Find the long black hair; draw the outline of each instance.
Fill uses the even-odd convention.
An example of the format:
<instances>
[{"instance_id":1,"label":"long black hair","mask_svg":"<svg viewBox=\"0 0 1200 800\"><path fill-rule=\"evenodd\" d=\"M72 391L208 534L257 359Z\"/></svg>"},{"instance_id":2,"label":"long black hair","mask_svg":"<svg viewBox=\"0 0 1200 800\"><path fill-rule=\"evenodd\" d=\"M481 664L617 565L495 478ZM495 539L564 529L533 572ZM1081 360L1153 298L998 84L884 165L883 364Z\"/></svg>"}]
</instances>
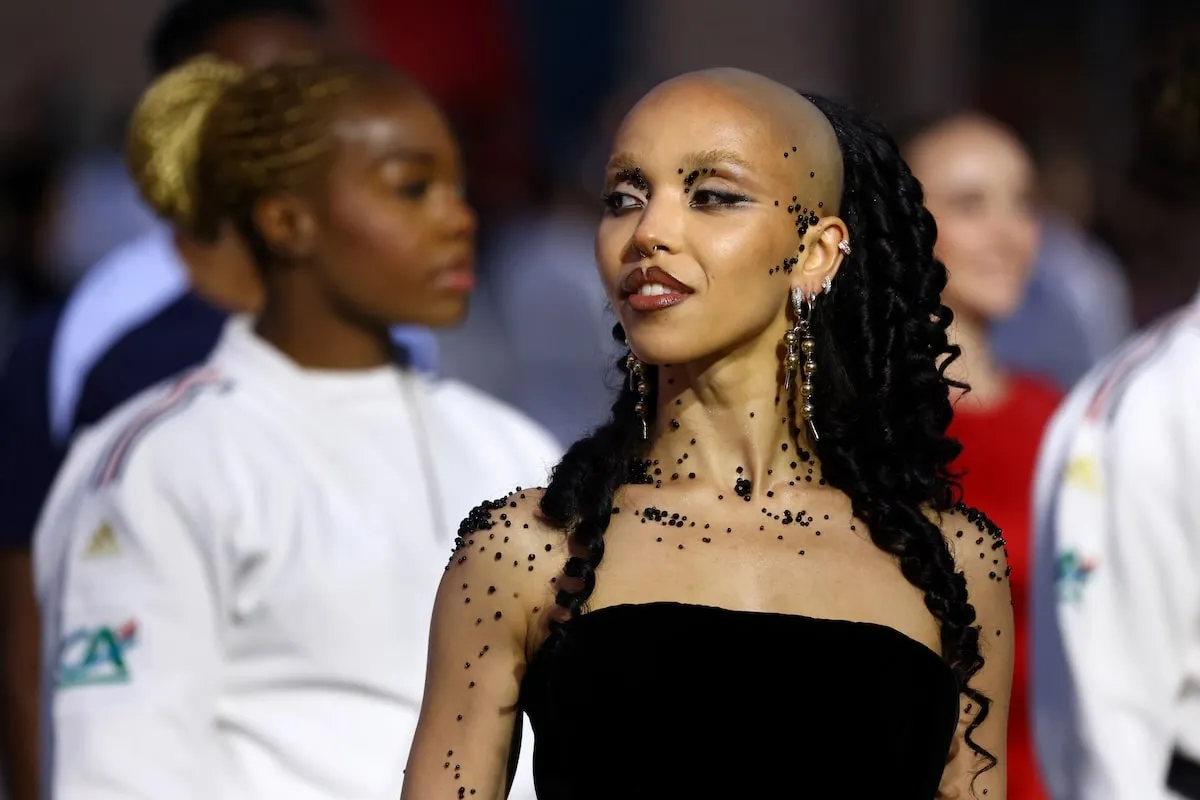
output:
<instances>
[{"instance_id":1,"label":"long black hair","mask_svg":"<svg viewBox=\"0 0 1200 800\"><path fill-rule=\"evenodd\" d=\"M874 544L897 557L903 577L924 593L926 606L939 622L943 656L955 674L961 691L979 709L966 731L967 745L992 768L997 759L975 743L971 735L988 715L989 700L969 683L983 665L974 610L968 601L967 586L938 525L927 514L955 509L961 492L950 467L962 447L945 433L952 417L950 387L967 388L945 377L946 368L961 352L946 336L954 315L939 299L947 282L946 268L932 255L937 228L923 201L923 193L886 128L873 120L820 96L804 95L831 121L844 161L844 185L840 213L850 232L852 250L841 266L835 286L815 306L812 323L823 370L814 382L815 423L822 436L814 446L826 482L849 496L855 516L866 522ZM618 365L628 379L612 406L612 419L568 449L539 503L544 520L570 534L572 554L564 568L572 586L560 588L556 602L572 615L578 614L592 593L617 490L622 484L644 480L638 466L646 451L635 409L638 397L623 359ZM657 368L645 366L650 420L656 406ZM613 335L624 340L619 325Z\"/></svg>"}]
</instances>

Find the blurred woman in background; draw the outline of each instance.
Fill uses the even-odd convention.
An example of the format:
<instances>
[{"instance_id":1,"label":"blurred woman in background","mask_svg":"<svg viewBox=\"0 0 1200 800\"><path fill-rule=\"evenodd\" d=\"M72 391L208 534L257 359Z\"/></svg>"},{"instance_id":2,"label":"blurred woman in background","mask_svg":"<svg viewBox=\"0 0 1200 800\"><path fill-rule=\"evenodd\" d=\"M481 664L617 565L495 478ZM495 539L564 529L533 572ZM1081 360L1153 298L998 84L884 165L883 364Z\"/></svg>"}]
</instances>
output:
<instances>
[{"instance_id":1,"label":"blurred woman in background","mask_svg":"<svg viewBox=\"0 0 1200 800\"><path fill-rule=\"evenodd\" d=\"M1028 611L1031 495L1036 458L1043 432L1061 398L1056 389L1034 377L1007 372L994 356L989 341L989 325L1013 312L1020 303L1038 247L1039 230L1034 206L1035 176L1032 160L1021 142L997 121L978 114L961 113L922 126L906 137L906 157L926 191L926 202L937 223L936 255L945 263L950 276L942 299L955 313L949 336L962 349L962 357L948 365L948 375L971 386L969 393L956 393L954 415L948 433L962 442L963 450L953 467L961 471L965 495L985 509L1004 532L1009 547L1015 620L1015 664L1008 741L1009 796L1023 800L1043 799L1031 738L1028 684Z\"/></svg>"},{"instance_id":2,"label":"blurred woman in background","mask_svg":"<svg viewBox=\"0 0 1200 800\"><path fill-rule=\"evenodd\" d=\"M429 381L409 366L388 330L400 322L442 327L462 320L472 286L476 215L464 200L460 151L441 113L413 82L386 67L342 59L289 57L256 72L204 57L160 77L144 97L132 121L128 160L149 204L201 241L217 235L226 220L235 223L262 274L263 304L258 315L232 317L207 364L129 401L76 441L45 509L35 539L35 567L43 620L52 749L45 788L58 800L249 798L378 800L396 796L421 697L430 608L454 523L481 494L542 480L558 449L546 434L511 409L461 383Z\"/></svg>"},{"instance_id":3,"label":"blurred woman in background","mask_svg":"<svg viewBox=\"0 0 1200 800\"><path fill-rule=\"evenodd\" d=\"M215 348L228 311L256 309L263 298L259 274L232 224L218 239L200 242L167 222L121 245L93 264L67 297L33 310L22 322L0 373L0 580L0 755L10 800L36 800L39 767L37 703L41 648L32 574L32 542L38 519L74 434L99 422L117 406L170 376L204 362ZM163 9L145 44L149 74L158 76L205 52L249 68L263 67L284 53L323 50L329 39L325 14L316 0L176 0ZM54 227L46 231L28 229L23 241L53 242ZM95 221L108 241L119 228L108 214ZM25 205L27 221L41 215L47 195ZM52 255L26 247L25 253L48 265L56 260ZM63 184L61 212L70 212L70 182ZM126 201L109 197L106 211ZM127 175L117 185L134 187Z\"/></svg>"}]
</instances>

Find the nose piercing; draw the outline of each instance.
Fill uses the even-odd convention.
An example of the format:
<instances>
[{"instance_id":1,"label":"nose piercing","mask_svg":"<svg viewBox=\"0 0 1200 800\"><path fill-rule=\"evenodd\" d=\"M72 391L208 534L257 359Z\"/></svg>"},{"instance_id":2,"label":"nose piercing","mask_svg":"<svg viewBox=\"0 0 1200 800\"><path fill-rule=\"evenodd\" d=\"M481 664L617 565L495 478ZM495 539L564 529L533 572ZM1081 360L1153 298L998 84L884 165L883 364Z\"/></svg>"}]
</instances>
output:
<instances>
[{"instance_id":1,"label":"nose piercing","mask_svg":"<svg viewBox=\"0 0 1200 800\"><path fill-rule=\"evenodd\" d=\"M667 248L660 244L651 245L650 252L643 251L640 246L634 246L642 259L651 257L653 253L659 250L665 251Z\"/></svg>"}]
</instances>

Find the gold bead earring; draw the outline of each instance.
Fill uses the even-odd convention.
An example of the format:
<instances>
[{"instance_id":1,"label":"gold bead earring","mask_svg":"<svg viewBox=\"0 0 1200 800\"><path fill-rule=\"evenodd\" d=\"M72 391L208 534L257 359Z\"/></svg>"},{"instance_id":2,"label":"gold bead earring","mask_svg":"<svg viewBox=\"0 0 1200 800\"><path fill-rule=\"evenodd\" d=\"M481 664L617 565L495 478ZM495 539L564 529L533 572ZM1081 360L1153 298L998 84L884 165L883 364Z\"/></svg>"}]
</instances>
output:
<instances>
[{"instance_id":1,"label":"gold bead earring","mask_svg":"<svg viewBox=\"0 0 1200 800\"><path fill-rule=\"evenodd\" d=\"M799 416L805 421L809 434L814 442L820 440L815 424L813 398L814 393L813 378L818 370L815 357L816 346L811 327L812 310L816 295L805 295L801 288L793 288L791 297L795 319L794 327L785 334L787 353L785 357L784 384L785 391L791 391L794 373L798 376L800 397Z\"/></svg>"},{"instance_id":2,"label":"gold bead earring","mask_svg":"<svg viewBox=\"0 0 1200 800\"><path fill-rule=\"evenodd\" d=\"M630 352L626 357L625 361L630 383L630 388L636 391L639 397L634 409L641 422L642 436L644 442L648 437L648 401L649 387L645 378L645 365Z\"/></svg>"}]
</instances>

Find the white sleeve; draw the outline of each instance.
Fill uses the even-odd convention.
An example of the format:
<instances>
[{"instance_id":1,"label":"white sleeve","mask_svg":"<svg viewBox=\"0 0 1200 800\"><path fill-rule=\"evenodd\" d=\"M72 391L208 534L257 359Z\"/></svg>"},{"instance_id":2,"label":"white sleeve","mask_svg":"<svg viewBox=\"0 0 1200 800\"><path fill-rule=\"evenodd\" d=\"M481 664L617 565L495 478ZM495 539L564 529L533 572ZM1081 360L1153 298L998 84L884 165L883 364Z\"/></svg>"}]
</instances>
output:
<instances>
[{"instance_id":1,"label":"white sleeve","mask_svg":"<svg viewBox=\"0 0 1200 800\"><path fill-rule=\"evenodd\" d=\"M85 469L72 470L76 487L53 493L57 508L47 508L39 532L39 551L57 563L39 565L47 659L44 671L52 752L46 761L46 790L56 800L182 800L217 797L220 778L214 719L220 670L219 598L214 560L198 531L204 515L188 508L173 485L167 465L155 463L150 448L142 447L115 477L96 489Z\"/></svg>"},{"instance_id":2,"label":"white sleeve","mask_svg":"<svg viewBox=\"0 0 1200 800\"><path fill-rule=\"evenodd\" d=\"M1080 756L1065 766L1072 796L1096 800L1152 800L1169 797L1165 781L1176 735L1174 705L1185 680L1186 660L1200 613L1200 581L1197 576L1195 499L1200 433L1183 423L1183 404L1195 402L1195 393L1162 377L1171 371L1161 362L1130 385L1113 420L1077 432L1058 498L1056 563L1059 595L1057 611L1066 668L1076 707L1073 736L1078 743Z\"/></svg>"}]
</instances>

